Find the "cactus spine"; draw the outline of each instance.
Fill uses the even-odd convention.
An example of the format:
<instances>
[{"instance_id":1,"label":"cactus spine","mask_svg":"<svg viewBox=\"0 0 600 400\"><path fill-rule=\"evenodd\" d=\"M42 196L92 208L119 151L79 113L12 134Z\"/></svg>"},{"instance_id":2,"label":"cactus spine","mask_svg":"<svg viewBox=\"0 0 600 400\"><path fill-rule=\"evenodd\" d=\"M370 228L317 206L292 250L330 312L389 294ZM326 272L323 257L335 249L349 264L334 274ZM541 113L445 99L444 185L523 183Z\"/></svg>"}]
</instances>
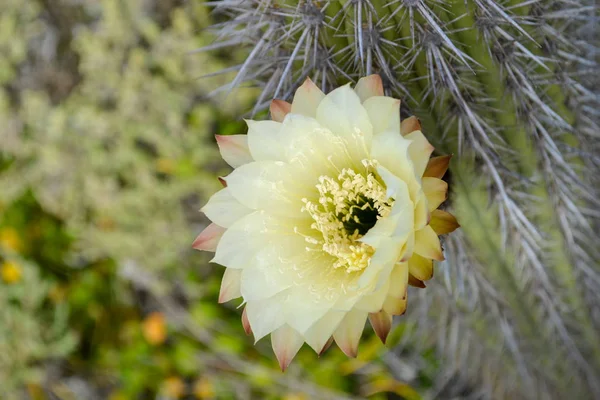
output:
<instances>
[{"instance_id":1,"label":"cactus spine","mask_svg":"<svg viewBox=\"0 0 600 400\"><path fill-rule=\"evenodd\" d=\"M262 90L254 113L264 108L272 98L288 98L307 75L325 90L370 73L380 73L390 94L403 99L403 112L418 114L428 137L438 149L458 155L451 169L454 191L448 205L458 212L463 230L445 243L449 261L438 267L438 278L420 297L417 308L408 318L418 318L414 343L435 346L443 358L442 368L481 392L483 397L540 398L587 398L600 395L600 272L598 248L598 161L599 102L597 83L593 78L598 46L593 40L595 4L591 1L445 0L340 0L334 1L218 0L210 3L225 19L213 26L217 39L208 49L245 46L250 50L244 62L234 68L236 76L223 91L244 84L258 85Z\"/></svg>"}]
</instances>

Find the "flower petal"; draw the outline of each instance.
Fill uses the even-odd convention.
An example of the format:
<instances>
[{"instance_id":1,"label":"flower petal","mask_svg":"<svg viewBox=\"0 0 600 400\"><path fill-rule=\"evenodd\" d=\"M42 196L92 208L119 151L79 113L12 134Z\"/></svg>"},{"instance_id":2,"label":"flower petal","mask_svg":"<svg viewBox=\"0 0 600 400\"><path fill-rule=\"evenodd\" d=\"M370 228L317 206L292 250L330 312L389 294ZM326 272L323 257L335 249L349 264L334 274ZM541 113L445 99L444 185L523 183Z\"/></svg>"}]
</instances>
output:
<instances>
[{"instance_id":1,"label":"flower petal","mask_svg":"<svg viewBox=\"0 0 600 400\"><path fill-rule=\"evenodd\" d=\"M241 317L242 325L246 335L248 335L252 334L252 330L247 316L246 308L244 307Z\"/></svg>"},{"instance_id":2,"label":"flower petal","mask_svg":"<svg viewBox=\"0 0 600 400\"><path fill-rule=\"evenodd\" d=\"M255 161L285 161L285 150L280 137L280 131L282 127L282 123L268 120L262 121L246 120L248 128L248 144L250 153Z\"/></svg>"},{"instance_id":3,"label":"flower petal","mask_svg":"<svg viewBox=\"0 0 600 400\"><path fill-rule=\"evenodd\" d=\"M222 279L221 284L218 302L223 303L239 297L241 297L240 286L241 277L242 271L236 269L226 268Z\"/></svg>"},{"instance_id":4,"label":"flower petal","mask_svg":"<svg viewBox=\"0 0 600 400\"><path fill-rule=\"evenodd\" d=\"M448 169L450 161L452 157L451 155L446 155L444 156L440 156L431 158L428 163L424 173L422 177L432 177L441 179L445 174Z\"/></svg>"},{"instance_id":5,"label":"flower petal","mask_svg":"<svg viewBox=\"0 0 600 400\"><path fill-rule=\"evenodd\" d=\"M408 261L409 271L411 275L418 279L422 281L429 280L433 275L433 260L431 259L425 258L415 253L414 253Z\"/></svg>"},{"instance_id":6,"label":"flower petal","mask_svg":"<svg viewBox=\"0 0 600 400\"><path fill-rule=\"evenodd\" d=\"M400 299L404 299L407 295L409 267L407 262L402 262L395 265L391 273L389 278L390 284L388 293L388 297L392 297Z\"/></svg>"},{"instance_id":7,"label":"flower petal","mask_svg":"<svg viewBox=\"0 0 600 400\"><path fill-rule=\"evenodd\" d=\"M277 99L273 99L270 105L271 120L278 122L282 122L286 115L291 112L291 104L283 100Z\"/></svg>"},{"instance_id":8,"label":"flower petal","mask_svg":"<svg viewBox=\"0 0 600 400\"><path fill-rule=\"evenodd\" d=\"M373 135L376 135L387 130L399 132L400 128L400 100L389 97L379 96L371 97L363 102L363 106L366 110L369 116L370 121L373 127Z\"/></svg>"},{"instance_id":9,"label":"flower petal","mask_svg":"<svg viewBox=\"0 0 600 400\"><path fill-rule=\"evenodd\" d=\"M376 313L369 313L369 320L375 332L384 345L392 326L392 316L383 310Z\"/></svg>"},{"instance_id":10,"label":"flower petal","mask_svg":"<svg viewBox=\"0 0 600 400\"><path fill-rule=\"evenodd\" d=\"M390 284L389 279L385 279L381 287L377 288L374 292L364 295L355 305L355 309L371 313L380 311L387 296L389 291L389 286Z\"/></svg>"},{"instance_id":11,"label":"flower petal","mask_svg":"<svg viewBox=\"0 0 600 400\"><path fill-rule=\"evenodd\" d=\"M317 354L321 353L336 329L344 317L346 313L339 311L329 311L325 316L321 318L303 334L306 342Z\"/></svg>"},{"instance_id":12,"label":"flower petal","mask_svg":"<svg viewBox=\"0 0 600 400\"><path fill-rule=\"evenodd\" d=\"M429 177L425 177L422 181L422 187L428 202L428 209L430 212L436 209L446 200L447 196L448 188L448 184L444 181L440 179L436 178Z\"/></svg>"},{"instance_id":13,"label":"flower petal","mask_svg":"<svg viewBox=\"0 0 600 400\"><path fill-rule=\"evenodd\" d=\"M224 233L226 229L216 224L212 223L203 230L193 242L192 247L197 250L208 251L215 251L218 243L220 239Z\"/></svg>"},{"instance_id":14,"label":"flower petal","mask_svg":"<svg viewBox=\"0 0 600 400\"><path fill-rule=\"evenodd\" d=\"M363 159L367 157L367 152L371 142L373 131L367 112L363 106L355 92L347 84L332 91L322 100L317 109L316 117L319 123L341 138L345 141L352 158L358 163Z\"/></svg>"},{"instance_id":15,"label":"flower petal","mask_svg":"<svg viewBox=\"0 0 600 400\"><path fill-rule=\"evenodd\" d=\"M405 136L415 131L420 131L421 129L421 125L419 121L415 116L412 116L408 118L403 120L402 119L400 131L402 135Z\"/></svg>"},{"instance_id":16,"label":"flower petal","mask_svg":"<svg viewBox=\"0 0 600 400\"><path fill-rule=\"evenodd\" d=\"M454 215L445 211L441 210L434 210L431 215L431 220L429 224L438 235L446 234L451 232L455 230L460 226L456 219Z\"/></svg>"},{"instance_id":17,"label":"flower petal","mask_svg":"<svg viewBox=\"0 0 600 400\"><path fill-rule=\"evenodd\" d=\"M358 345L363 332L368 313L356 310L348 312L335 331L333 335L335 341L340 348L347 356L355 358L357 354Z\"/></svg>"},{"instance_id":18,"label":"flower petal","mask_svg":"<svg viewBox=\"0 0 600 400\"><path fill-rule=\"evenodd\" d=\"M299 114L310 117L315 117L316 115L317 108L325 95L312 81L310 78L307 78L303 84L296 90L290 111L295 114Z\"/></svg>"},{"instance_id":19,"label":"flower petal","mask_svg":"<svg viewBox=\"0 0 600 400\"><path fill-rule=\"evenodd\" d=\"M355 87L354 90L360 99L361 102L364 102L371 97L376 96L384 96L383 84L380 76L376 74L373 74L365 77L360 78Z\"/></svg>"},{"instance_id":20,"label":"flower petal","mask_svg":"<svg viewBox=\"0 0 600 400\"><path fill-rule=\"evenodd\" d=\"M408 150L409 155L414 167L414 172L417 177L421 177L424 172L434 148L420 131L415 131L403 137L412 142Z\"/></svg>"},{"instance_id":21,"label":"flower petal","mask_svg":"<svg viewBox=\"0 0 600 400\"><path fill-rule=\"evenodd\" d=\"M333 342L334 341L333 336L329 338L329 339L325 344L321 350L318 354L319 357L323 354L329 349Z\"/></svg>"},{"instance_id":22,"label":"flower petal","mask_svg":"<svg viewBox=\"0 0 600 400\"><path fill-rule=\"evenodd\" d=\"M232 196L230 189L224 188L217 192L210 198L208 202L201 210L212 222L222 227L227 228L229 227L240 219L252 213L252 210L243 205Z\"/></svg>"},{"instance_id":23,"label":"flower petal","mask_svg":"<svg viewBox=\"0 0 600 400\"><path fill-rule=\"evenodd\" d=\"M411 274L409 274L409 282L408 280L409 285L414 287L421 288L426 288L426 286L423 281L420 280L416 278Z\"/></svg>"},{"instance_id":24,"label":"flower petal","mask_svg":"<svg viewBox=\"0 0 600 400\"><path fill-rule=\"evenodd\" d=\"M293 329L287 325L283 325L283 326L274 331L271 335L271 341L273 350L278 360L281 370L285 371L297 353L304 343L304 338Z\"/></svg>"},{"instance_id":25,"label":"flower petal","mask_svg":"<svg viewBox=\"0 0 600 400\"><path fill-rule=\"evenodd\" d=\"M433 259L439 261L443 261L444 259L439 239L437 235L433 229L429 225L424 228L420 230L415 233L415 243L414 252L424 257Z\"/></svg>"},{"instance_id":26,"label":"flower petal","mask_svg":"<svg viewBox=\"0 0 600 400\"><path fill-rule=\"evenodd\" d=\"M405 313L407 305L407 298L399 298L388 296L383 306L383 310L389 314L394 315L401 315Z\"/></svg>"},{"instance_id":27,"label":"flower petal","mask_svg":"<svg viewBox=\"0 0 600 400\"><path fill-rule=\"evenodd\" d=\"M404 138L396 132L390 131L386 131L374 136L371 151L371 158L377 160L379 163L378 171L383 167L408 185L409 191L411 195L411 199L415 200L419 187L409 154L409 147L412 142Z\"/></svg>"},{"instance_id":28,"label":"flower petal","mask_svg":"<svg viewBox=\"0 0 600 400\"><path fill-rule=\"evenodd\" d=\"M236 168L244 164L252 162L253 160L248 147L247 135L215 135L216 140L222 157L231 167Z\"/></svg>"},{"instance_id":29,"label":"flower petal","mask_svg":"<svg viewBox=\"0 0 600 400\"><path fill-rule=\"evenodd\" d=\"M255 342L284 325L287 315L286 302L287 292L282 292L270 298L257 301L248 301L245 308L250 327L254 335Z\"/></svg>"}]
</instances>

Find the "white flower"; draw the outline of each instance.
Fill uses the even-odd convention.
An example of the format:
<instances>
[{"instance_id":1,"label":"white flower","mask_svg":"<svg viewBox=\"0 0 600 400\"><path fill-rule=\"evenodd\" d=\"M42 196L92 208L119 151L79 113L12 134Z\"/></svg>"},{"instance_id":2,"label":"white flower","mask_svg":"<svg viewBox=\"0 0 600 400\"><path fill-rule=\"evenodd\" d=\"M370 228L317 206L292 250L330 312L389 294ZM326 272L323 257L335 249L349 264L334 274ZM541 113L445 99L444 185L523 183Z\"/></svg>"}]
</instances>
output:
<instances>
[{"instance_id":1,"label":"white flower","mask_svg":"<svg viewBox=\"0 0 600 400\"><path fill-rule=\"evenodd\" d=\"M419 121L413 117L401 122L399 116L400 101L384 96L380 76L374 75L361 79L354 90L348 84L326 95L308 79L297 91L292 104L276 99L271 104L272 121L248 121L248 135L216 136L222 156L235 170L224 179L226 187L214 195L202 210L213 223L194 242L194 248L216 252L213 261L226 267L219 301L224 302L241 296L246 304L242 318L246 332L253 331L256 341L271 333L272 345L282 368L286 368L304 342L320 354L334 340L346 355L354 357L367 317L384 343L391 326L392 316L405 313L408 284L424 287L423 281L432 278L434 260L444 260L438 234L447 233L459 226L452 215L437 208L447 197L447 184L440 179L448 169L449 157L430 158L433 148L420 131Z\"/></svg>"}]
</instances>

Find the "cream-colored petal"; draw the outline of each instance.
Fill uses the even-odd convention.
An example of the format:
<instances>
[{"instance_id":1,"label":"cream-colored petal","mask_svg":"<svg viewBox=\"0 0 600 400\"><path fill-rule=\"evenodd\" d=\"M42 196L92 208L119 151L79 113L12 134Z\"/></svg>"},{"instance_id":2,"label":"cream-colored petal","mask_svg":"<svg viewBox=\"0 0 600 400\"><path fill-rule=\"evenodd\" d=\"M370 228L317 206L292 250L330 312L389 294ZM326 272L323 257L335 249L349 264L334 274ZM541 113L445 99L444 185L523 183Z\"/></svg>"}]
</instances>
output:
<instances>
[{"instance_id":1,"label":"cream-colored petal","mask_svg":"<svg viewBox=\"0 0 600 400\"><path fill-rule=\"evenodd\" d=\"M267 120L263 121L246 120L248 128L248 144L250 153L255 161L285 161L285 147L281 140L280 133L282 127L281 123Z\"/></svg>"},{"instance_id":2,"label":"cream-colored petal","mask_svg":"<svg viewBox=\"0 0 600 400\"><path fill-rule=\"evenodd\" d=\"M241 275L242 271L237 269L226 268L222 279L221 284L218 302L223 303L239 297L241 297L240 287Z\"/></svg>"},{"instance_id":3,"label":"cream-colored petal","mask_svg":"<svg viewBox=\"0 0 600 400\"><path fill-rule=\"evenodd\" d=\"M287 306L289 312L290 318L287 322L292 327L299 332L304 335L316 324L330 311L332 304L316 304L306 298L311 296L310 295L306 288L298 288L295 290L291 290L291 296Z\"/></svg>"},{"instance_id":4,"label":"cream-colored petal","mask_svg":"<svg viewBox=\"0 0 600 400\"><path fill-rule=\"evenodd\" d=\"M431 279L433 275L433 260L428 258L423 257L418 254L414 253L408 261L409 271L413 276L419 280L423 281Z\"/></svg>"},{"instance_id":5,"label":"cream-colored petal","mask_svg":"<svg viewBox=\"0 0 600 400\"><path fill-rule=\"evenodd\" d=\"M395 263L401 258L403 247L406 241L406 238L388 238L383 239L382 244L372 257L368 266L362 273L357 283L357 289L371 288L371 290L375 289L374 285L377 285L381 277L385 278L390 273Z\"/></svg>"},{"instance_id":6,"label":"cream-colored petal","mask_svg":"<svg viewBox=\"0 0 600 400\"><path fill-rule=\"evenodd\" d=\"M303 335L307 344L318 354L320 354L347 312L339 311L329 311L325 316L321 318L304 333Z\"/></svg>"},{"instance_id":7,"label":"cream-colored petal","mask_svg":"<svg viewBox=\"0 0 600 400\"><path fill-rule=\"evenodd\" d=\"M400 128L400 100L389 97L379 96L371 97L363 102L363 106L366 110L369 116L373 129L373 135L376 135L387 130L399 132Z\"/></svg>"},{"instance_id":8,"label":"cream-colored petal","mask_svg":"<svg viewBox=\"0 0 600 400\"><path fill-rule=\"evenodd\" d=\"M436 178L429 177L425 177L422 181L422 187L426 197L427 197L428 208L430 212L436 209L446 200L447 196L448 188L448 184L444 181L440 179Z\"/></svg>"},{"instance_id":9,"label":"cream-colored petal","mask_svg":"<svg viewBox=\"0 0 600 400\"><path fill-rule=\"evenodd\" d=\"M236 168L242 165L252 162L253 160L248 147L247 135L216 135L216 140L222 157L228 164L234 168Z\"/></svg>"},{"instance_id":10,"label":"cream-colored petal","mask_svg":"<svg viewBox=\"0 0 600 400\"><path fill-rule=\"evenodd\" d=\"M297 353L304 343L304 338L288 325L283 325L283 326L274 331L271 335L271 341L273 350L278 360L281 370L285 371Z\"/></svg>"},{"instance_id":11,"label":"cream-colored petal","mask_svg":"<svg viewBox=\"0 0 600 400\"><path fill-rule=\"evenodd\" d=\"M317 119L319 123L336 135L342 138L346 143L347 147L352 159L359 165L361 160L367 158L369 148L371 143L373 133L373 129L366 110L362 105L356 93L347 85L345 85L332 91L322 100L317 109Z\"/></svg>"},{"instance_id":12,"label":"cream-colored petal","mask_svg":"<svg viewBox=\"0 0 600 400\"><path fill-rule=\"evenodd\" d=\"M440 235L449 233L455 230L460 226L457 221L454 215L445 211L441 210L434 210L431 215L431 220L429 224L436 233L436 234Z\"/></svg>"},{"instance_id":13,"label":"cream-colored petal","mask_svg":"<svg viewBox=\"0 0 600 400\"><path fill-rule=\"evenodd\" d=\"M208 251L215 251L218 243L220 239L224 233L226 229L216 224L211 223L203 230L193 242L192 247L197 250Z\"/></svg>"},{"instance_id":14,"label":"cream-colored petal","mask_svg":"<svg viewBox=\"0 0 600 400\"><path fill-rule=\"evenodd\" d=\"M360 99L361 102L365 102L366 100L374 96L384 96L383 84L380 76L376 74L371 75L367 76L360 79L354 89L354 90Z\"/></svg>"},{"instance_id":15,"label":"cream-colored petal","mask_svg":"<svg viewBox=\"0 0 600 400\"><path fill-rule=\"evenodd\" d=\"M201 210L212 222L222 227L228 228L237 221L253 212L254 211L243 205L232 196L231 192L228 188L224 188L213 195L208 202Z\"/></svg>"},{"instance_id":16,"label":"cream-colored petal","mask_svg":"<svg viewBox=\"0 0 600 400\"><path fill-rule=\"evenodd\" d=\"M310 189L299 186L300 182L292 174L288 164L278 161L260 161L244 165L236 169L225 178L230 192L240 203L253 210L266 210L274 214L290 218L307 218L307 214L300 211L304 205L301 200Z\"/></svg>"},{"instance_id":17,"label":"cream-colored petal","mask_svg":"<svg viewBox=\"0 0 600 400\"><path fill-rule=\"evenodd\" d=\"M282 122L287 114L291 112L291 104L283 100L277 99L273 99L270 105L270 112L272 120L278 122Z\"/></svg>"},{"instance_id":18,"label":"cream-colored petal","mask_svg":"<svg viewBox=\"0 0 600 400\"><path fill-rule=\"evenodd\" d=\"M335 341L342 351L349 357L356 357L358 349L359 342L363 332L368 313L356 310L353 310L347 313L335 331L333 335Z\"/></svg>"},{"instance_id":19,"label":"cream-colored petal","mask_svg":"<svg viewBox=\"0 0 600 400\"><path fill-rule=\"evenodd\" d=\"M246 308L244 307L241 317L242 325L246 335L248 335L252 334L252 330L247 316Z\"/></svg>"},{"instance_id":20,"label":"cream-colored petal","mask_svg":"<svg viewBox=\"0 0 600 400\"><path fill-rule=\"evenodd\" d=\"M442 156L434 157L430 159L423 175L423 177L432 177L441 179L445 174L448 169L450 161L452 157L451 155Z\"/></svg>"},{"instance_id":21,"label":"cream-colored petal","mask_svg":"<svg viewBox=\"0 0 600 400\"><path fill-rule=\"evenodd\" d=\"M387 337L392 327L392 316L383 310L376 313L369 313L369 320L375 332L384 345L386 343Z\"/></svg>"},{"instance_id":22,"label":"cream-colored petal","mask_svg":"<svg viewBox=\"0 0 600 400\"><path fill-rule=\"evenodd\" d=\"M245 310L250 325L256 342L265 336L279 328L285 324L288 311L286 305L287 293L283 292L271 298L257 301L247 302Z\"/></svg>"},{"instance_id":23,"label":"cream-colored petal","mask_svg":"<svg viewBox=\"0 0 600 400\"><path fill-rule=\"evenodd\" d=\"M409 268L407 262L402 262L395 265L390 275L390 283L388 292L388 296L394 297L400 299L405 299L407 294L408 282Z\"/></svg>"},{"instance_id":24,"label":"cream-colored petal","mask_svg":"<svg viewBox=\"0 0 600 400\"><path fill-rule=\"evenodd\" d=\"M411 133L415 131L420 131L421 129L421 125L419 121L415 116L412 116L408 118L401 121L401 134L404 136Z\"/></svg>"},{"instance_id":25,"label":"cream-colored petal","mask_svg":"<svg viewBox=\"0 0 600 400\"><path fill-rule=\"evenodd\" d=\"M371 158L377 160L379 163L378 171L383 167L408 185L409 191L411 195L411 199L416 200L416 196L418 192L419 186L409 154L409 147L412 142L404 138L396 132L386 131L374 136L371 151Z\"/></svg>"},{"instance_id":26,"label":"cream-colored petal","mask_svg":"<svg viewBox=\"0 0 600 400\"><path fill-rule=\"evenodd\" d=\"M372 292L365 295L355 304L355 309L369 313L376 312L380 311L387 296L388 295L390 282L389 279L383 281L383 285Z\"/></svg>"},{"instance_id":27,"label":"cream-colored petal","mask_svg":"<svg viewBox=\"0 0 600 400\"><path fill-rule=\"evenodd\" d=\"M425 194L421 191L419 195L418 194L418 199L416 203L414 213L415 217L414 222L414 229L419 230L428 224L430 219L430 213L428 209L428 203Z\"/></svg>"},{"instance_id":28,"label":"cream-colored petal","mask_svg":"<svg viewBox=\"0 0 600 400\"><path fill-rule=\"evenodd\" d=\"M405 313L407 305L407 298L396 298L389 295L384 304L383 309L386 312L392 315L401 315Z\"/></svg>"},{"instance_id":29,"label":"cream-colored petal","mask_svg":"<svg viewBox=\"0 0 600 400\"><path fill-rule=\"evenodd\" d=\"M426 226L426 227L420 230L415 233L415 246L414 251L421 256L439 261L443 261L444 259L439 239L436 233L430 226Z\"/></svg>"},{"instance_id":30,"label":"cream-colored petal","mask_svg":"<svg viewBox=\"0 0 600 400\"><path fill-rule=\"evenodd\" d=\"M320 357L322 355L329 349L332 344L334 340L333 337L330 337L328 341L325 344L321 350L321 351L318 352L318 356Z\"/></svg>"},{"instance_id":31,"label":"cream-colored petal","mask_svg":"<svg viewBox=\"0 0 600 400\"><path fill-rule=\"evenodd\" d=\"M312 81L310 78L307 78L303 84L296 90L290 111L295 114L299 114L310 117L315 117L317 108L325 95Z\"/></svg>"},{"instance_id":32,"label":"cream-colored petal","mask_svg":"<svg viewBox=\"0 0 600 400\"><path fill-rule=\"evenodd\" d=\"M418 178L422 176L428 163L434 148L420 131L415 131L403 137L412 142L408 150L414 169L415 174Z\"/></svg>"}]
</instances>

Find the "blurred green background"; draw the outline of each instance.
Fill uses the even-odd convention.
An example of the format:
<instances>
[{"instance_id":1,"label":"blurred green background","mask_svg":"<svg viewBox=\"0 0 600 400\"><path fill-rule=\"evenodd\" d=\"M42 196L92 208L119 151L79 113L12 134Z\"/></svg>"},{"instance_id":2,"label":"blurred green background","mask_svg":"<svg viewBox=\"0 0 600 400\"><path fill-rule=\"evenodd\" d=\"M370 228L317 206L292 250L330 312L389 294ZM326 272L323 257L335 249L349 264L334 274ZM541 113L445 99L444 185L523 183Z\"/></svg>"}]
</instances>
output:
<instances>
[{"instance_id":1,"label":"blurred green background","mask_svg":"<svg viewBox=\"0 0 600 400\"><path fill-rule=\"evenodd\" d=\"M335 346L320 358L305 346L287 373L281 374L267 338L256 344L243 333L236 301L221 306L216 303L223 268L207 263L211 255L192 251L191 242L208 222L198 210L220 186L216 178L230 170L220 158L213 134L244 133L241 110L249 108L255 94L252 88L241 89L225 97L212 93L232 78L226 75L202 77L236 64L244 54L192 52L214 40L205 28L215 22L203 1L157 0L1 0L0 5L0 399L238 399L419 398L427 392L437 364L430 354L418 354L419 365L410 362L410 348L404 347L405 358L389 353L369 329L365 331L358 359L347 359ZM406 326L400 321L391 336L391 345L399 344Z\"/></svg>"}]
</instances>

